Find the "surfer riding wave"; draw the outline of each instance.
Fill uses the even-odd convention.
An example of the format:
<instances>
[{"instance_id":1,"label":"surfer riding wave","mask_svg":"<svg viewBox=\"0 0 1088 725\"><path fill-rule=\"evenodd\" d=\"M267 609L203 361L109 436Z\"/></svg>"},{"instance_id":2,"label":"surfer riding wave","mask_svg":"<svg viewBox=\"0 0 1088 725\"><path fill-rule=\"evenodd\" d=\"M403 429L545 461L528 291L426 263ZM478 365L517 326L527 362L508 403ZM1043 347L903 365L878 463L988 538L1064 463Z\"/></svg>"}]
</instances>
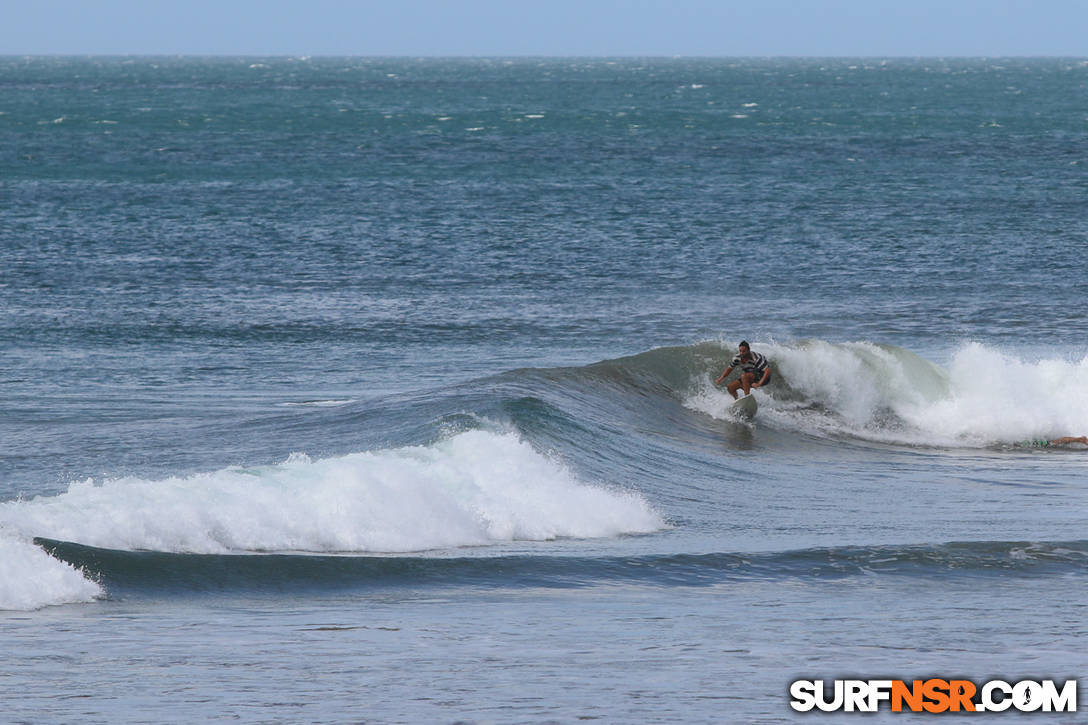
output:
<instances>
[{"instance_id":1,"label":"surfer riding wave","mask_svg":"<svg viewBox=\"0 0 1088 725\"><path fill-rule=\"evenodd\" d=\"M767 358L762 354L752 351L747 341L741 341L738 347L738 352L724 372L716 379L715 384L720 385L730 374L735 369L740 367L742 371L739 378L729 383L727 390L735 400L738 399L738 390L743 388L745 395L750 395L752 389L759 388L771 382L771 374Z\"/></svg>"}]
</instances>

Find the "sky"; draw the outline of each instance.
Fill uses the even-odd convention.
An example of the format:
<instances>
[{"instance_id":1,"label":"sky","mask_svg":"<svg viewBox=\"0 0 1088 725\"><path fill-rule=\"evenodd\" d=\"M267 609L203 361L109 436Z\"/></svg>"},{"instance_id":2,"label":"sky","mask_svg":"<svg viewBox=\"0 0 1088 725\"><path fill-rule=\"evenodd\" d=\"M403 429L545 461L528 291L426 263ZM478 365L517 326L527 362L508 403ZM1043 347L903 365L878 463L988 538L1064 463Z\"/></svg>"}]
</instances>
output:
<instances>
[{"instance_id":1,"label":"sky","mask_svg":"<svg viewBox=\"0 0 1088 725\"><path fill-rule=\"evenodd\" d=\"M12 0L4 10L0 28L0 55L74 54L173 55L536 56L1088 56L1088 0L366 0Z\"/></svg>"}]
</instances>

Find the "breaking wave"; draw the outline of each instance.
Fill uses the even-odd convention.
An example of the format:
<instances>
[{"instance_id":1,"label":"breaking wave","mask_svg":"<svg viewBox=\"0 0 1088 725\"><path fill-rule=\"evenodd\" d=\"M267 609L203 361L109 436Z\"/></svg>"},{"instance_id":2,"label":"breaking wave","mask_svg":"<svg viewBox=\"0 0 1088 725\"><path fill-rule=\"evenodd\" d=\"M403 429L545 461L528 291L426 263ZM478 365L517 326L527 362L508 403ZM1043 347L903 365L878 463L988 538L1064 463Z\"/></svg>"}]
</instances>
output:
<instances>
[{"instance_id":1,"label":"breaking wave","mask_svg":"<svg viewBox=\"0 0 1088 725\"><path fill-rule=\"evenodd\" d=\"M317 461L296 455L283 464L249 469L233 468L181 478L150 480L128 478L73 483L63 495L0 503L0 524L12 539L4 543L5 589L0 607L26 609L66 601L83 601L98 594L97 583L81 579L75 570L53 559L46 568L59 584L41 588L38 571L45 553L28 542L38 536L105 548L193 554L252 552L415 552L509 542L602 537L652 532L667 525L640 494L584 483L555 458L540 453L515 434L472 429L431 445L373 451Z\"/></svg>"},{"instance_id":2,"label":"breaking wave","mask_svg":"<svg viewBox=\"0 0 1088 725\"><path fill-rule=\"evenodd\" d=\"M770 358L777 377L773 385L755 393L761 400L760 419L772 425L810 435L856 438L912 445L987 447L997 445L1013 445L1026 440L1088 434L1088 359L1039 358L1026 361L993 348L972 342L956 351L945 368L902 348L865 342L843 343L808 341L787 345L771 344L755 346ZM708 373L684 397L685 406L724 419L730 398L713 386Z\"/></svg>"}]
</instances>

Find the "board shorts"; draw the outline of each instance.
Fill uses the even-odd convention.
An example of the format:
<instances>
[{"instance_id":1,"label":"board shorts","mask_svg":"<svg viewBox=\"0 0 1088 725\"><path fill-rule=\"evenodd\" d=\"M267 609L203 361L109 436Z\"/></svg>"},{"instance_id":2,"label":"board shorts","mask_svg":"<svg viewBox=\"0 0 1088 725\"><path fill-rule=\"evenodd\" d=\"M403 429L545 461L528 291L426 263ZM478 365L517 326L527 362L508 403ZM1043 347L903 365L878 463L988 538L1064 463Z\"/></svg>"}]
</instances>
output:
<instances>
[{"instance_id":1,"label":"board shorts","mask_svg":"<svg viewBox=\"0 0 1088 725\"><path fill-rule=\"evenodd\" d=\"M758 383L761 377L762 377L762 373L757 373L754 371L743 371L742 374L749 372L756 376L752 383ZM767 385L771 383L773 379L773 374L768 373L766 382L763 385Z\"/></svg>"}]
</instances>

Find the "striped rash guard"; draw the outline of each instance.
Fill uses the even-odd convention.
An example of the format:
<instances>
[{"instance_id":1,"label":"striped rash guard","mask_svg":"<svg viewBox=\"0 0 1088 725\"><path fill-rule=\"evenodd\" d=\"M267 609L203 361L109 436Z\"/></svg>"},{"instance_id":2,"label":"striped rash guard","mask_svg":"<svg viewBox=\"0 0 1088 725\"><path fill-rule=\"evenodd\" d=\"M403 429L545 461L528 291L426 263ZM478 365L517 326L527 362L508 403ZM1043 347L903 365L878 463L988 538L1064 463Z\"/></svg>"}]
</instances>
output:
<instances>
[{"instance_id":1,"label":"striped rash guard","mask_svg":"<svg viewBox=\"0 0 1088 725\"><path fill-rule=\"evenodd\" d=\"M746 361L742 361L739 355L735 356L730 365L733 368L741 367L742 372L750 372L755 374L757 381L761 378L768 365L767 358L758 352L750 351L751 358Z\"/></svg>"}]
</instances>

